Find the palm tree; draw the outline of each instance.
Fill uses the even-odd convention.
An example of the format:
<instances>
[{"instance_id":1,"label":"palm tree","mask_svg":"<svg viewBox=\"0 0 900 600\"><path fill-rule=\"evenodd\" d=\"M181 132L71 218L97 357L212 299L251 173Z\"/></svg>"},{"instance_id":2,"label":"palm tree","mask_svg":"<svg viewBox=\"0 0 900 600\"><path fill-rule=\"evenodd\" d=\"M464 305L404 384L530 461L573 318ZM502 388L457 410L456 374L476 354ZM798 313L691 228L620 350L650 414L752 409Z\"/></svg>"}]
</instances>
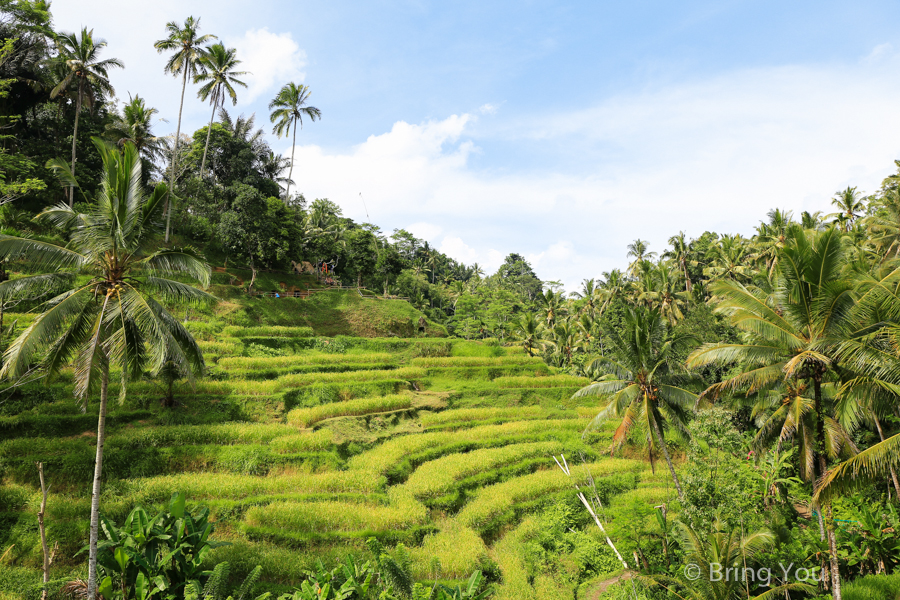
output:
<instances>
[{"instance_id":1,"label":"palm tree","mask_svg":"<svg viewBox=\"0 0 900 600\"><path fill-rule=\"evenodd\" d=\"M239 85L246 88L247 84L236 78L248 73L234 70L242 61L235 59L236 49L226 49L220 42L208 47L206 53L200 60L202 71L194 77L194 83L204 83L198 93L199 97L205 101L209 99L212 109L199 177L203 177L214 116L220 104L224 106L226 93L235 106L237 101L234 85Z\"/></svg>"},{"instance_id":2,"label":"palm tree","mask_svg":"<svg viewBox=\"0 0 900 600\"><path fill-rule=\"evenodd\" d=\"M583 279L581 290L572 293L575 298L585 300L584 310L589 313L592 318L595 316L597 305L601 295L600 287L594 279Z\"/></svg>"},{"instance_id":3,"label":"palm tree","mask_svg":"<svg viewBox=\"0 0 900 600\"><path fill-rule=\"evenodd\" d=\"M100 397L96 457L91 507L88 597L95 598L99 504L110 369L115 367L122 370L120 398L124 398L126 381L140 377L145 369L156 375L170 362L188 377L203 370L203 355L189 332L160 304L159 300L195 303L212 301L212 296L192 286L165 278L169 275L188 276L208 286L210 275L209 265L192 250L158 250L153 243L160 231L165 185L161 183L146 197L140 182L142 167L138 150L129 142L121 153L94 139L104 165L100 192L89 214L77 214L63 203L46 210L39 217L62 229L72 229L71 242L65 247L30 239L0 235L0 258L15 257L48 274L25 277L0 284L5 292L25 294L32 290L65 285L67 290L49 300L35 320L6 350L0 376L18 380L38 370L51 377L70 362L74 367L75 395L86 409L89 397L99 388ZM76 279L77 274L89 274L90 280Z\"/></svg>"},{"instance_id":4,"label":"palm tree","mask_svg":"<svg viewBox=\"0 0 900 600\"><path fill-rule=\"evenodd\" d=\"M306 105L311 92L307 86L290 82L282 87L274 99L270 102L269 107L271 111L270 120L274 123L273 132L280 138L287 134L293 125L293 140L290 169L288 179L292 179L292 173L296 143L296 135L298 122L302 129L302 119L304 115L312 122L321 117L321 112L318 108ZM289 199L290 182L284 196Z\"/></svg>"},{"instance_id":5,"label":"palm tree","mask_svg":"<svg viewBox=\"0 0 900 600\"><path fill-rule=\"evenodd\" d=\"M206 54L205 44L213 39L218 39L214 34L199 35L200 19L191 16L186 19L183 27L173 21L165 25L169 37L157 41L154 45L158 52L174 51L163 71L174 76L181 75L183 82L179 109L179 113L170 168L169 193L174 189L178 150L185 92L188 80L193 78L200 65L200 61ZM169 241L171 211L169 209L170 198L166 197L166 224L165 243Z\"/></svg>"},{"instance_id":6,"label":"palm tree","mask_svg":"<svg viewBox=\"0 0 900 600\"><path fill-rule=\"evenodd\" d=\"M836 194L831 203L839 210L826 216L833 217L835 223L840 225L843 231L849 231L853 224L862 214L865 208L865 203L856 187L849 187L844 190Z\"/></svg>"},{"instance_id":7,"label":"palm tree","mask_svg":"<svg viewBox=\"0 0 900 600\"><path fill-rule=\"evenodd\" d=\"M685 233L682 231L676 235L669 238L668 242L672 249L663 255L673 259L684 275L686 290L690 296L692 292L692 283L687 268L688 257L690 253L689 246Z\"/></svg>"},{"instance_id":8,"label":"palm tree","mask_svg":"<svg viewBox=\"0 0 900 600\"><path fill-rule=\"evenodd\" d=\"M638 239L627 246L628 252L626 257L634 259L629 266L629 274L634 274L642 262L656 257L656 252L648 252L648 242Z\"/></svg>"},{"instance_id":9,"label":"palm tree","mask_svg":"<svg viewBox=\"0 0 900 600\"><path fill-rule=\"evenodd\" d=\"M819 233L792 226L789 231L787 243L779 252L774 291L770 294L745 286L734 280L723 280L714 285L714 291L720 300L715 311L729 317L734 325L745 332L745 342L732 344L726 343L707 344L689 355L688 365L692 367L737 363L744 372L709 388L704 394L715 394L727 390L740 390L750 394L780 386L796 390L801 384L812 389L813 399L812 414L815 430L815 479L827 471L828 413L822 388L829 376L840 375L833 369L846 333L847 317L854 302L853 284L846 273L847 257L836 228ZM836 543L833 528L828 528L834 598L840 599L840 576L838 571Z\"/></svg>"},{"instance_id":10,"label":"palm tree","mask_svg":"<svg viewBox=\"0 0 900 600\"><path fill-rule=\"evenodd\" d=\"M680 320L684 318L682 308L686 306L690 298L688 292L679 290L681 283L677 281L679 269L667 261L663 261L656 265L645 261L644 265L650 266L650 273L645 285L639 295L638 300L658 309L661 315L673 326Z\"/></svg>"},{"instance_id":11,"label":"palm tree","mask_svg":"<svg viewBox=\"0 0 900 600\"><path fill-rule=\"evenodd\" d=\"M748 597L746 579L738 576L726 577L714 576L722 573L725 568L743 574L748 562L752 563L775 545L775 536L770 532L763 530L744 535L738 528L726 529L723 523L717 523L714 532L708 535L703 535L679 521L676 525L675 535L685 553L685 566L695 567L698 577L694 578L691 571L686 568L677 570L681 576L675 578L667 576L654 576L649 579L666 588L675 587L678 593L674 596L686 600L736 600ZM756 596L751 600L769 600L780 596L789 597L786 591L815 592L815 588L805 583L787 583L780 585L773 585L764 593Z\"/></svg>"},{"instance_id":12,"label":"palm tree","mask_svg":"<svg viewBox=\"0 0 900 600\"><path fill-rule=\"evenodd\" d=\"M625 291L627 284L625 276L620 269L613 269L612 271L603 273L603 279L600 285L600 297L602 301L600 309L601 316L605 310L618 295Z\"/></svg>"},{"instance_id":13,"label":"palm tree","mask_svg":"<svg viewBox=\"0 0 900 600\"><path fill-rule=\"evenodd\" d=\"M260 157L260 163L259 168L261 176L282 185L292 181L288 178L283 176L284 171L288 169L290 165L290 159L277 154L270 149L266 154Z\"/></svg>"},{"instance_id":14,"label":"palm tree","mask_svg":"<svg viewBox=\"0 0 900 600\"><path fill-rule=\"evenodd\" d=\"M769 223L762 222L757 228L757 235L754 241L755 249L749 257L763 265L770 276L777 263L778 250L783 247L787 237L787 231L793 223L791 211L775 209L768 212Z\"/></svg>"},{"instance_id":15,"label":"palm tree","mask_svg":"<svg viewBox=\"0 0 900 600\"><path fill-rule=\"evenodd\" d=\"M900 192L896 189L890 189L878 201L877 210L871 215L862 220L867 228L869 241L884 260L900 256Z\"/></svg>"},{"instance_id":16,"label":"palm tree","mask_svg":"<svg viewBox=\"0 0 900 600\"><path fill-rule=\"evenodd\" d=\"M540 323L531 312L526 312L519 320L516 324L516 331L518 336L522 343L523 348L530 358L534 356L534 351L540 343L541 335Z\"/></svg>"},{"instance_id":17,"label":"palm tree","mask_svg":"<svg viewBox=\"0 0 900 600\"><path fill-rule=\"evenodd\" d=\"M73 81L77 81L76 108L72 145L71 174L73 179L75 174L77 139L79 120L82 106L86 100L89 107L93 106L96 92L112 95L114 90L109 81L108 72L112 67L123 68L123 63L115 58L100 60L99 55L107 44L105 40L93 37L93 31L83 27L80 37L74 33L62 33L56 38L59 51L59 59L64 62L68 69L67 75L52 89L50 96L54 99L68 88ZM74 205L74 187L69 188L69 207Z\"/></svg>"},{"instance_id":18,"label":"palm tree","mask_svg":"<svg viewBox=\"0 0 900 600\"><path fill-rule=\"evenodd\" d=\"M161 138L154 136L152 132L152 118L159 113L157 109L147 106L144 99L137 95L125 105L121 116L117 115L115 120L106 126L106 136L120 147L124 147L127 142L133 144L140 154L143 160L152 163L163 156L163 147Z\"/></svg>"},{"instance_id":19,"label":"palm tree","mask_svg":"<svg viewBox=\"0 0 900 600\"><path fill-rule=\"evenodd\" d=\"M748 280L753 271L747 263L747 257L748 246L745 239L739 235L723 235L711 249L710 266L704 269L703 273L712 280Z\"/></svg>"},{"instance_id":20,"label":"palm tree","mask_svg":"<svg viewBox=\"0 0 900 600\"><path fill-rule=\"evenodd\" d=\"M614 436L611 451L620 448L633 430L642 429L646 435L651 456L654 447L663 453L679 496L683 500L683 492L669 453L663 432L668 425L687 436L686 424L690 412L698 400L697 394L682 387L696 381L696 377L683 369L676 358L677 351L690 339L686 336L676 336L671 331L657 309L628 308L622 333L614 329L607 333L609 348L607 355L594 360L588 370L606 377L577 392L574 397L599 396L606 402L588 427L594 427L611 418L621 419Z\"/></svg>"}]
</instances>

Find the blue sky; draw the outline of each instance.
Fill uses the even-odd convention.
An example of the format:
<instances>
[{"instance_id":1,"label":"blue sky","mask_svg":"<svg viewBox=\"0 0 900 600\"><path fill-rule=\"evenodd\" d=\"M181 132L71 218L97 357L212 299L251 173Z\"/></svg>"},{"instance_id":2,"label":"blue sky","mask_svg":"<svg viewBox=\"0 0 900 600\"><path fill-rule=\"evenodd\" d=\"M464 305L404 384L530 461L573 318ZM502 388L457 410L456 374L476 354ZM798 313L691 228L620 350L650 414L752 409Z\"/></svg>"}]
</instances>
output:
<instances>
[{"instance_id":1,"label":"blue sky","mask_svg":"<svg viewBox=\"0 0 900 600\"><path fill-rule=\"evenodd\" d=\"M236 0L140 3L105 0L55 0L56 27L70 31L86 24L110 42L108 52L126 62L126 69L112 75L119 97L139 92L169 120L157 126L160 133L174 132L179 85L161 72L164 59L151 48L167 21L199 16L206 30L236 49L253 75L234 113L257 113L258 124L268 127L267 104L282 83L291 79L308 84L324 119L306 126L298 139L295 180L308 197L330 197L356 220L366 220L359 193L363 194L372 220L387 231L407 227L457 259L495 268L509 251L527 255L542 278L563 280L571 290L582 279L625 264L625 244L640 236L659 252L679 229L695 237L707 230L748 234L770 208L827 211L832 193L851 184L872 192L900 156L900 16L889 2L457 2L240 2ZM185 107L186 128L193 131L209 118L207 107L191 96ZM290 153L290 142L271 139L279 152Z\"/></svg>"}]
</instances>

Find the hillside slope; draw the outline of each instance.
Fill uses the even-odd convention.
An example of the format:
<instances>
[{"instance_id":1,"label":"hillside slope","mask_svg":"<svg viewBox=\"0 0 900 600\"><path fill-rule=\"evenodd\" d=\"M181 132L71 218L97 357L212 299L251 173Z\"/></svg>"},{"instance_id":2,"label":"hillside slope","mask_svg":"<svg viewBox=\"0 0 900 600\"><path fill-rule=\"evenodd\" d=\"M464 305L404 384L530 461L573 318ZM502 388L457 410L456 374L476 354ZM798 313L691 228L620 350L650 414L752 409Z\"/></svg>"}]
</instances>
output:
<instances>
[{"instance_id":1,"label":"hillside slope","mask_svg":"<svg viewBox=\"0 0 900 600\"><path fill-rule=\"evenodd\" d=\"M457 580L480 568L496 586L496 599L571 597L568 580L529 572L542 526L535 515L556 504L573 500L573 482L557 469L552 456L582 457L607 503L605 517L612 535L627 523L635 502L650 506L672 498L664 473L652 474L646 462L606 457L609 429L581 438L594 407L570 398L585 380L556 374L539 359L528 357L518 349L441 338L323 337L321 333L389 331L415 315L401 304L353 298L353 294L325 292L309 300L231 299L214 309L212 322L187 314L207 357L211 372L192 389L182 384L176 390L177 407L163 408L159 383L130 383L126 401L109 413L102 512L120 522L134 505L159 506L175 491L185 491L192 506L209 505L218 524L217 537L232 543L215 551L210 560L228 560L238 574L262 564L266 583L276 590L295 584L305 568L365 551L365 538L409 545L416 578ZM61 545L53 576L58 582L84 573L83 556L74 557L86 538L96 421L95 406L82 415L71 398L70 374L54 384L23 389L0 406L0 547L8 553L0 565L0 597L34 597L40 560L35 511L39 497L34 463L41 460L52 487L48 509L48 536ZM590 550L595 571L610 571L609 551L594 528L587 527L581 543ZM572 554L569 565L588 560Z\"/></svg>"}]
</instances>

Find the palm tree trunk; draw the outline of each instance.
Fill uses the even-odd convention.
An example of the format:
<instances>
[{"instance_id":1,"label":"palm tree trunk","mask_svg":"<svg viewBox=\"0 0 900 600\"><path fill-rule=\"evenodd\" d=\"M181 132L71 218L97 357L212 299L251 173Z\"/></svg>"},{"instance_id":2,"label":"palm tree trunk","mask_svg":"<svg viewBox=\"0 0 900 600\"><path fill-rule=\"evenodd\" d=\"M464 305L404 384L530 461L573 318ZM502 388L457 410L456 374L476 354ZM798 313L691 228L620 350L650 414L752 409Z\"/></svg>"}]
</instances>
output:
<instances>
[{"instance_id":1,"label":"palm tree trunk","mask_svg":"<svg viewBox=\"0 0 900 600\"><path fill-rule=\"evenodd\" d=\"M75 173L76 151L76 147L78 128L83 96L83 79L81 79L79 85L79 89L76 102L76 110L73 136L71 166L71 173L74 179ZM69 187L69 204L70 208L73 207L74 201L74 187Z\"/></svg>"},{"instance_id":2,"label":"palm tree trunk","mask_svg":"<svg viewBox=\"0 0 900 600\"><path fill-rule=\"evenodd\" d=\"M673 466L671 458L669 453L661 430L656 415L652 415L651 419L652 419L653 428L658 444L662 450L675 486L679 496L679 499L683 501L683 492L678 478Z\"/></svg>"},{"instance_id":3,"label":"palm tree trunk","mask_svg":"<svg viewBox=\"0 0 900 600\"><path fill-rule=\"evenodd\" d=\"M203 178L209 143L210 139L211 129L217 106L217 99L214 99L213 103L213 107L211 117L208 128L207 136L201 165L200 176L201 180Z\"/></svg>"},{"instance_id":4,"label":"palm tree trunk","mask_svg":"<svg viewBox=\"0 0 900 600\"><path fill-rule=\"evenodd\" d=\"M103 454L105 438L105 421L107 408L108 392L109 369L108 364L104 362L101 368L101 381L100 404L98 421L97 444L91 505L89 551L88 600L96 600L97 582L97 551L99 528L99 509Z\"/></svg>"},{"instance_id":5,"label":"palm tree trunk","mask_svg":"<svg viewBox=\"0 0 900 600\"><path fill-rule=\"evenodd\" d=\"M890 466L890 472L897 496L900 500L900 483L898 483L898 478L895 470L893 466ZM873 412L873 417L879 436L881 443L885 440L880 422L876 415ZM2 313L0 313L0 329L2 329Z\"/></svg>"},{"instance_id":6,"label":"palm tree trunk","mask_svg":"<svg viewBox=\"0 0 900 600\"><path fill-rule=\"evenodd\" d=\"M292 173L294 161L296 142L296 135L297 123L296 118L294 122L293 140L291 160L291 164L289 170L289 175L287 183L286 190L285 199L286 203L290 201L290 197L289 193L290 185L292 178Z\"/></svg>"},{"instance_id":7,"label":"palm tree trunk","mask_svg":"<svg viewBox=\"0 0 900 600\"><path fill-rule=\"evenodd\" d=\"M833 522L831 522L831 506L828 502L825 507L819 506L820 513L824 511L827 518L826 529L829 548L829 555L831 578L832 596L833 600L841 600L841 585L837 554L836 539ZM824 417L821 404L821 377L816 375L813 379L814 385L814 400L815 404L817 433L816 450L818 457L820 476L824 475L827 470L827 465L824 450L825 440Z\"/></svg>"},{"instance_id":8,"label":"palm tree trunk","mask_svg":"<svg viewBox=\"0 0 900 600\"><path fill-rule=\"evenodd\" d=\"M170 221L171 217L170 202L171 194L174 188L174 182L176 171L176 165L178 153L178 146L180 139L180 128L182 120L183 106L189 67L186 64L184 73L182 90L176 134L174 142L174 148L171 160L170 181L164 211L167 215L166 222L165 243L169 243L170 231Z\"/></svg>"}]
</instances>

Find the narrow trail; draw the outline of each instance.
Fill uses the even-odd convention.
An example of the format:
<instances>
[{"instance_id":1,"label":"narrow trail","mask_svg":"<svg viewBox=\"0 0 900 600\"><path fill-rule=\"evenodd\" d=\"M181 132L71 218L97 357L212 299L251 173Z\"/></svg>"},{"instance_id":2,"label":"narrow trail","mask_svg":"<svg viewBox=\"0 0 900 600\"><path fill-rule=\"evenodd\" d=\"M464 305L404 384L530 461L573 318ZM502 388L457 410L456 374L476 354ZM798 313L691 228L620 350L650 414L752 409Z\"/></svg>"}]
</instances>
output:
<instances>
[{"instance_id":1,"label":"narrow trail","mask_svg":"<svg viewBox=\"0 0 900 600\"><path fill-rule=\"evenodd\" d=\"M603 593L607 591L609 587L620 582L631 579L633 572L627 571L613 577L599 582L598 582L585 593L585 600L598 600Z\"/></svg>"}]
</instances>

